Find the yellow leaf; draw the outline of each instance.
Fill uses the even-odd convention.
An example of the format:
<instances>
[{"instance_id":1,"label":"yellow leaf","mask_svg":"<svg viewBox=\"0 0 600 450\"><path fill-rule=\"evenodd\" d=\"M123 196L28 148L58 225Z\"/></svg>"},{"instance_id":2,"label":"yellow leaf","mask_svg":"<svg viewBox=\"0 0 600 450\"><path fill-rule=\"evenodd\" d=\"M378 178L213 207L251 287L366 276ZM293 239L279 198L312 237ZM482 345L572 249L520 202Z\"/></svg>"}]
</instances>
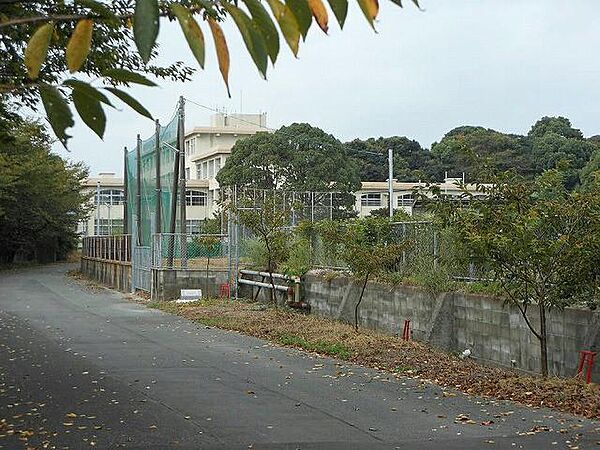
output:
<instances>
[{"instance_id":1,"label":"yellow leaf","mask_svg":"<svg viewBox=\"0 0 600 450\"><path fill-rule=\"evenodd\" d=\"M214 39L217 56L220 71L227 88L228 94L231 97L229 89L228 76L230 64L230 60L228 48L224 33L218 23L211 18L208 18L208 22Z\"/></svg>"},{"instance_id":2,"label":"yellow leaf","mask_svg":"<svg viewBox=\"0 0 600 450\"><path fill-rule=\"evenodd\" d=\"M308 5L311 11L313 16L317 22L319 26L323 31L323 32L327 33L328 29L328 14L326 9L324 5L321 0L308 0Z\"/></svg>"},{"instance_id":3,"label":"yellow leaf","mask_svg":"<svg viewBox=\"0 0 600 450\"><path fill-rule=\"evenodd\" d=\"M33 80L38 78L42 63L43 63L46 57L49 44L53 34L54 26L52 23L47 23L39 27L32 36L29 41L25 51L24 60L29 78Z\"/></svg>"},{"instance_id":4,"label":"yellow leaf","mask_svg":"<svg viewBox=\"0 0 600 450\"><path fill-rule=\"evenodd\" d=\"M374 28L374 23L373 23L376 18L378 14L379 8L378 0L358 0L359 5L370 25Z\"/></svg>"},{"instance_id":5,"label":"yellow leaf","mask_svg":"<svg viewBox=\"0 0 600 450\"><path fill-rule=\"evenodd\" d=\"M67 65L71 73L77 72L85 61L90 50L93 28L93 21L90 19L83 19L78 22L72 35L67 45L66 54Z\"/></svg>"}]
</instances>

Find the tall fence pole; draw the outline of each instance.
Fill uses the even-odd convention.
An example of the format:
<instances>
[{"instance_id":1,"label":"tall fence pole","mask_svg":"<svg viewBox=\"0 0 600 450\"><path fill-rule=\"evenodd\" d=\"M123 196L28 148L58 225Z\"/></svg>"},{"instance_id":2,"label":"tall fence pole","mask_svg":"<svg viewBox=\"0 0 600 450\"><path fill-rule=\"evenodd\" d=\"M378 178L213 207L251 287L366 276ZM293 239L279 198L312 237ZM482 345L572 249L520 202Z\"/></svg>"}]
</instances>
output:
<instances>
[{"instance_id":1,"label":"tall fence pole","mask_svg":"<svg viewBox=\"0 0 600 450\"><path fill-rule=\"evenodd\" d=\"M228 255L227 253L228 261L228 285L229 297L231 300L231 286L233 285L232 281L232 211L235 206L232 202L231 188L228 188L228 193L230 205L229 211L227 213L227 225L228 247Z\"/></svg>"},{"instance_id":2,"label":"tall fence pole","mask_svg":"<svg viewBox=\"0 0 600 450\"><path fill-rule=\"evenodd\" d=\"M139 134L137 135L136 152L136 215L137 213L136 222L136 242L138 246L141 246L141 139Z\"/></svg>"},{"instance_id":3,"label":"tall fence pole","mask_svg":"<svg viewBox=\"0 0 600 450\"><path fill-rule=\"evenodd\" d=\"M237 209L236 210L236 217L234 223L234 232L233 230L235 245L235 258L234 277L234 281L235 299L237 300L239 296L238 288L239 264L239 231L240 227L239 222L237 215ZM234 185L234 194L233 192L234 199L234 203L237 207L238 202L237 195L237 186ZM263 202L263 208L264 206L264 200Z\"/></svg>"},{"instance_id":4,"label":"tall fence pole","mask_svg":"<svg viewBox=\"0 0 600 450\"><path fill-rule=\"evenodd\" d=\"M155 153L155 157L156 179L155 183L156 197L155 228L155 233L157 234L161 233L162 229L162 199L161 176L161 155L160 136L161 128L159 120L157 118L156 122L156 126Z\"/></svg>"},{"instance_id":5,"label":"tall fence pole","mask_svg":"<svg viewBox=\"0 0 600 450\"><path fill-rule=\"evenodd\" d=\"M100 235L100 204L101 206L100 197L100 180L97 181L96 190L96 221L94 233L96 235Z\"/></svg>"},{"instance_id":6,"label":"tall fence pole","mask_svg":"<svg viewBox=\"0 0 600 450\"><path fill-rule=\"evenodd\" d=\"M128 183L128 154L127 147L124 147L124 168L123 175L124 185L123 183L124 188L123 211L123 233L128 235L129 231L129 222L128 218L129 210L128 194L129 190Z\"/></svg>"},{"instance_id":7,"label":"tall fence pole","mask_svg":"<svg viewBox=\"0 0 600 450\"><path fill-rule=\"evenodd\" d=\"M393 149L389 148L388 151L388 185L389 207L389 218L392 219L394 214L393 195Z\"/></svg>"}]
</instances>

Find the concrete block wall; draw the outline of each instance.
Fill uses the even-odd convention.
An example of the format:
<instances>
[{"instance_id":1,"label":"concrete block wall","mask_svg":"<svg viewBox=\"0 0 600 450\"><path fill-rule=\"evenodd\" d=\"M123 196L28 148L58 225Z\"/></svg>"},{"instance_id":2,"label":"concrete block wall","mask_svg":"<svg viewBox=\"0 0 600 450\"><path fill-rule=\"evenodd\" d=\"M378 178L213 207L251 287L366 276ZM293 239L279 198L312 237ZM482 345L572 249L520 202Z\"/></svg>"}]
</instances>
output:
<instances>
[{"instance_id":1,"label":"concrete block wall","mask_svg":"<svg viewBox=\"0 0 600 450\"><path fill-rule=\"evenodd\" d=\"M131 292L131 264L128 262L108 261L89 257L81 257L81 272L89 278L94 280L102 284L113 288L123 292Z\"/></svg>"},{"instance_id":2,"label":"concrete block wall","mask_svg":"<svg viewBox=\"0 0 600 450\"><path fill-rule=\"evenodd\" d=\"M219 296L220 285L228 281L228 270L217 270L213 269L208 271L208 278L205 270L191 269L153 269L154 284L155 288L154 295L154 300L164 301L180 298L180 289L202 289L203 297L215 297Z\"/></svg>"},{"instance_id":3,"label":"concrete block wall","mask_svg":"<svg viewBox=\"0 0 600 450\"><path fill-rule=\"evenodd\" d=\"M459 293L445 293L434 296L419 288L408 286L393 286L374 282L367 285L360 309L360 324L365 327L401 335L405 319L411 320L412 338L445 350L461 352L467 348L471 350L473 357L482 362L538 373L540 368L539 342L529 329L517 307L494 297ZM552 310L547 314L549 370L551 374L565 377L574 375L578 362L580 350L591 350L600 353L600 312L573 308L562 310ZM361 283L345 277L340 277L330 280L314 274L304 276L303 289L304 300L310 304L313 313L350 323L354 323L354 308L360 294ZM593 380L600 382L600 362L596 361ZM538 326L537 308L532 307L531 321Z\"/></svg>"}]
</instances>

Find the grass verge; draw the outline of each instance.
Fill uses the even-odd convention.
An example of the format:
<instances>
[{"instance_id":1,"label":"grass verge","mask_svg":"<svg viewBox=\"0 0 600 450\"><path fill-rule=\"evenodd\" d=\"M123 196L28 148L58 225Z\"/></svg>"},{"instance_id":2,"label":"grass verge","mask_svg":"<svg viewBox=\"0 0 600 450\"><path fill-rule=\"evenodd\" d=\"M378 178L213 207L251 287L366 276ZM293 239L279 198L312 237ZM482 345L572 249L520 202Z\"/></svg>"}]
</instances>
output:
<instances>
[{"instance_id":1,"label":"grass verge","mask_svg":"<svg viewBox=\"0 0 600 450\"><path fill-rule=\"evenodd\" d=\"M396 337L379 332L364 329L356 333L350 325L311 315L305 315L286 310L260 307L255 303L214 299L185 304L170 302L151 303L147 305L206 325L235 331L268 340L275 343L332 356L366 366L387 371L397 377L408 376L439 385L459 390L467 394L514 401L533 407L547 407L594 419L600 419L600 386L595 384L587 385L576 379L544 378L519 374L509 370L481 365L471 360L464 360L414 341L403 341Z\"/></svg>"}]
</instances>

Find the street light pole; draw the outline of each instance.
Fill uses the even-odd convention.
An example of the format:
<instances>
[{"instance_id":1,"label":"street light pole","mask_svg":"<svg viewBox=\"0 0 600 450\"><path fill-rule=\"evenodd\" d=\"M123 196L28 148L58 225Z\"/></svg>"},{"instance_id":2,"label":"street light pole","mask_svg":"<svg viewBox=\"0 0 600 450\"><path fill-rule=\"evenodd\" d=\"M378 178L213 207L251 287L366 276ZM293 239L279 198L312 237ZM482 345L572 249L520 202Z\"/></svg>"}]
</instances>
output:
<instances>
[{"instance_id":1,"label":"street light pole","mask_svg":"<svg viewBox=\"0 0 600 450\"><path fill-rule=\"evenodd\" d=\"M394 211L393 204L393 149L389 147L388 152L388 184L389 206L389 218L392 219L393 217L393 209Z\"/></svg>"}]
</instances>

